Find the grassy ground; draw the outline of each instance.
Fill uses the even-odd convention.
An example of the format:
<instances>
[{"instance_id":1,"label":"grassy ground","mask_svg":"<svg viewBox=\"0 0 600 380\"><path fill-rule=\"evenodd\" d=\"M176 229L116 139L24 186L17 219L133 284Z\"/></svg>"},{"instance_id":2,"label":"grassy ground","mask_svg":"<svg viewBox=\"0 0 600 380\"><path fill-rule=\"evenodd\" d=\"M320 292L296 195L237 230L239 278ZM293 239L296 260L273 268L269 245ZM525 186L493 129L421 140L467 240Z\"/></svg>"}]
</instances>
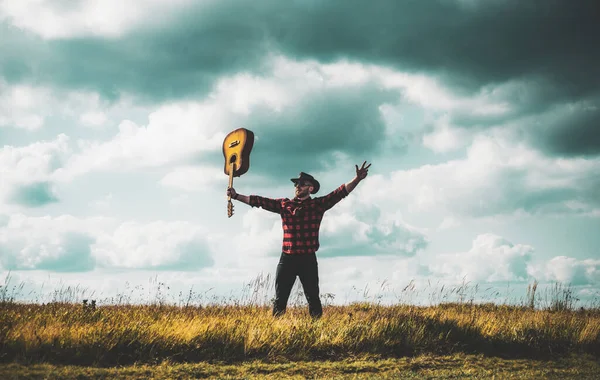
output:
<instances>
[{"instance_id":1,"label":"grassy ground","mask_svg":"<svg viewBox=\"0 0 600 380\"><path fill-rule=\"evenodd\" d=\"M341 306L325 305L323 318L316 320L309 319L305 306L291 306L282 318L273 318L269 307L250 304L213 304L190 306L167 305L161 302L148 305L77 303L67 301L26 304L6 296L6 285L0 291L0 378L255 378L578 378L600 378L600 307L575 308L570 289L557 288L546 308L535 307L535 284L526 303L520 306L458 302L425 307L402 304L387 306L367 302Z\"/></svg>"},{"instance_id":2,"label":"grassy ground","mask_svg":"<svg viewBox=\"0 0 600 380\"><path fill-rule=\"evenodd\" d=\"M137 365L105 368L80 366L61 366L46 364L37 364L28 366L16 364L0 364L0 379L79 379L83 378L138 379L179 379L202 378L241 379L284 379L288 378L343 379L470 379L477 378L484 379L597 379L600 374L600 365L597 358L589 356L572 356L553 360L507 359L477 355L456 354L447 356L420 355L422 356L378 360L362 359L335 361L309 361L278 363L267 363L260 361L253 361L234 364L211 364L207 362L176 364L166 362L158 365Z\"/></svg>"},{"instance_id":3,"label":"grassy ground","mask_svg":"<svg viewBox=\"0 0 600 380\"><path fill-rule=\"evenodd\" d=\"M337 360L364 355L374 355L385 358L430 354L449 355L460 353L536 359L568 354L600 353L600 311L546 311L507 306L455 304L426 307L402 306L381 306L365 304L327 307L323 318L315 322L307 316L305 308L291 308L283 318L274 319L266 307L240 306L183 307L169 306L106 306L94 308L70 304L33 305L9 303L2 305L0 316L0 362L69 364L111 366L138 363L156 364L166 360L174 362L192 362L214 360L231 363L248 360L288 361Z\"/></svg>"},{"instance_id":4,"label":"grassy ground","mask_svg":"<svg viewBox=\"0 0 600 380\"><path fill-rule=\"evenodd\" d=\"M309 318L305 308L291 307L285 317L274 319L268 307L244 306L182 307L158 305L129 305L92 307L67 303L53 303L42 305L7 302L0 309L0 378L196 378L209 377L224 378L281 377L412 378L600 378L600 310L535 310L525 307L494 305L448 304L426 307L361 304L326 307L324 317L316 321Z\"/></svg>"}]
</instances>

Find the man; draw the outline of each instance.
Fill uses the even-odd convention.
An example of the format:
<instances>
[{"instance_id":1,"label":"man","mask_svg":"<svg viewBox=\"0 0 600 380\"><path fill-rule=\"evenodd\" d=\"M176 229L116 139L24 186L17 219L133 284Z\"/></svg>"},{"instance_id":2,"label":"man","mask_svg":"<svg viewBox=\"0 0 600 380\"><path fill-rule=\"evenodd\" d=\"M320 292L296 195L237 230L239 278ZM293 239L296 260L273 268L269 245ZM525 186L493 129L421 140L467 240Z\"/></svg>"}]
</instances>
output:
<instances>
[{"instance_id":1,"label":"man","mask_svg":"<svg viewBox=\"0 0 600 380\"><path fill-rule=\"evenodd\" d=\"M312 198L311 194L317 193L320 187L319 182L311 175L301 172L298 178L292 178L295 188L295 195L294 199L284 198L273 199L255 195L245 196L236 192L234 188L227 188L227 195L252 207L261 207L266 210L279 214L282 220L283 234L282 253L276 270L275 289L275 299L273 307L273 316L279 316L285 313L289 296L297 276L301 281L309 307L309 313L314 318L320 318L322 314L322 307L319 296L318 265L315 252L319 249L319 229L324 213L348 195L368 174L368 169L371 165L365 166L366 160L360 168L356 165L356 176L349 182L344 184L325 196Z\"/></svg>"}]
</instances>

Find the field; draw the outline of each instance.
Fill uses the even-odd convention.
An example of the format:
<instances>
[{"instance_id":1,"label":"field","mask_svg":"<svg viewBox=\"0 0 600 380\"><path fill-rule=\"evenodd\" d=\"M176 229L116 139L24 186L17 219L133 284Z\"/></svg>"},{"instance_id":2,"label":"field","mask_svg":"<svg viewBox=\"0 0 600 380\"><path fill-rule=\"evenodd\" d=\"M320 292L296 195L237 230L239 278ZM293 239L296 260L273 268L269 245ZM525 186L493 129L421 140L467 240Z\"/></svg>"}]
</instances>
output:
<instances>
[{"instance_id":1,"label":"field","mask_svg":"<svg viewBox=\"0 0 600 380\"><path fill-rule=\"evenodd\" d=\"M557 302L544 309L527 306L463 303L443 303L433 306L394 305L388 306L365 302L342 306L325 306L323 319L312 320L304 307L291 307L283 318L273 318L267 305L213 305L177 306L158 303L146 305L94 305L90 303L52 302L45 304L27 304L4 298L0 313L0 378L7 378L195 378L211 377L220 378L286 377L411 378L594 378L600 376L600 308L574 308L564 302Z\"/></svg>"}]
</instances>

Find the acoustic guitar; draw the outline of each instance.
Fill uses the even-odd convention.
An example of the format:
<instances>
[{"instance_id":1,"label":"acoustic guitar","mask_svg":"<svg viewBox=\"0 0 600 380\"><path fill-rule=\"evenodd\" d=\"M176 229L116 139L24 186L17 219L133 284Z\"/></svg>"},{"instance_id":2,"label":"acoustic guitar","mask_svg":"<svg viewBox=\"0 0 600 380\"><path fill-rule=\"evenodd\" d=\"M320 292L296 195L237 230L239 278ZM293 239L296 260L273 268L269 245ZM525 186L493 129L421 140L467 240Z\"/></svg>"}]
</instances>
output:
<instances>
[{"instance_id":1,"label":"acoustic guitar","mask_svg":"<svg viewBox=\"0 0 600 380\"><path fill-rule=\"evenodd\" d=\"M233 187L233 177L238 177L246 173L250 166L250 153L253 147L254 139L254 133L248 129L242 128L238 128L227 135L223 142L223 153L225 161L224 170L225 174L229 176L229 187ZM233 216L233 206L230 195L227 198L227 203L228 217Z\"/></svg>"}]
</instances>

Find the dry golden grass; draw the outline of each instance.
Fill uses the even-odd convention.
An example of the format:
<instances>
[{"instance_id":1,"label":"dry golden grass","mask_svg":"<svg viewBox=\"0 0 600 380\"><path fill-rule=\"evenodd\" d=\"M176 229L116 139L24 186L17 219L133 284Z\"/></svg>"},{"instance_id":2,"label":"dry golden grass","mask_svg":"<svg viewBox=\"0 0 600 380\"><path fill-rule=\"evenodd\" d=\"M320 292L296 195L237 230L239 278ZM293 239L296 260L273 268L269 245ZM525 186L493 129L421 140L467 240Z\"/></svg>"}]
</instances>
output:
<instances>
[{"instance_id":1,"label":"dry golden grass","mask_svg":"<svg viewBox=\"0 0 600 380\"><path fill-rule=\"evenodd\" d=\"M19 302L7 285L0 286L0 378L207 378L480 378L600 378L600 307L576 308L572 290L557 284L544 301L536 291L536 283L528 288L528 299L519 306L489 303L476 305L466 294L467 284L435 293L436 306L420 307L401 302L392 306L383 306L376 302L365 302L342 306L325 305L323 318L314 321L309 317L305 306L292 303L285 317L272 318L266 294L259 293L269 287L268 281L260 278L250 285L249 302L191 302L192 292L176 306L165 301L160 287L155 302L145 305L131 304L127 295L99 306L71 301L79 290L70 289L55 294L54 301L46 304ZM448 294L458 294L459 302L447 303Z\"/></svg>"},{"instance_id":2,"label":"dry golden grass","mask_svg":"<svg viewBox=\"0 0 600 380\"><path fill-rule=\"evenodd\" d=\"M119 367L87 367L68 365L33 364L28 366L17 364L0 364L0 379L107 379L189 379L204 378L227 379L417 379L471 379L475 378L488 379L597 379L600 372L600 363L591 356L572 356L555 360L507 359L477 355L456 354L444 356L423 355L419 356L377 360L359 359L332 361L306 361L279 363L266 363L259 360L233 364L211 363L204 362L175 364L166 362L156 365L143 364Z\"/></svg>"},{"instance_id":3,"label":"dry golden grass","mask_svg":"<svg viewBox=\"0 0 600 380\"><path fill-rule=\"evenodd\" d=\"M41 304L2 303L0 314L0 333L1 361L27 364L46 363L109 366L143 363L216 361L230 363L251 360L270 362L350 359L363 356L393 358L426 354L449 355L459 353L506 357L543 358L573 353L600 353L600 311L596 310L533 310L523 307L487 305L449 304L428 307L402 306L384 306L364 303L345 306L329 306L325 308L324 317L315 321L309 318L305 308L292 307L283 318L273 318L268 307L240 306L182 307L158 305L132 305L89 307L66 303Z\"/></svg>"}]
</instances>

